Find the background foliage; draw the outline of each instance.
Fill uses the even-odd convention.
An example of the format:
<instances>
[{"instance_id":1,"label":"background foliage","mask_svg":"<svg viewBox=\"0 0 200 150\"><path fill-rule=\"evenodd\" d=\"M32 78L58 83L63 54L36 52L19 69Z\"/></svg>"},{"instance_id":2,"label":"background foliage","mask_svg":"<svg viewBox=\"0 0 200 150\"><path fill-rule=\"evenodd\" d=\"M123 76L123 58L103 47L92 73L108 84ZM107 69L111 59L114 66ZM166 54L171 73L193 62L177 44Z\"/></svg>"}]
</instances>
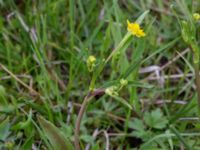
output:
<instances>
[{"instance_id":1,"label":"background foliage","mask_svg":"<svg viewBox=\"0 0 200 150\"><path fill-rule=\"evenodd\" d=\"M146 37L142 38L133 37L121 48L119 53L107 64L101 74L97 76L97 80L94 85L95 88L106 87L119 83L121 78L127 78L129 84L119 92L117 99L105 95L99 99L93 99L89 105L81 123L81 146L95 150L110 149L144 149L148 150L163 149L200 149L200 142L199 121L194 80L194 70L192 66L192 56L190 50L181 37L181 29L179 20L187 20L188 16L195 12L200 12L200 2L196 0L178 0L174 1L166 0L79 0L47 0L43 1L35 0L0 0L0 110L0 149L37 149L73 149L74 129L78 111L84 98L88 91L93 74L89 72L86 63L88 56L93 55L97 58L97 65L94 71L119 43L127 32L127 19L133 22L145 11L149 10L141 25L146 33ZM120 102L124 101L133 107L133 111ZM199 22L196 27L199 38Z\"/></svg>"}]
</instances>

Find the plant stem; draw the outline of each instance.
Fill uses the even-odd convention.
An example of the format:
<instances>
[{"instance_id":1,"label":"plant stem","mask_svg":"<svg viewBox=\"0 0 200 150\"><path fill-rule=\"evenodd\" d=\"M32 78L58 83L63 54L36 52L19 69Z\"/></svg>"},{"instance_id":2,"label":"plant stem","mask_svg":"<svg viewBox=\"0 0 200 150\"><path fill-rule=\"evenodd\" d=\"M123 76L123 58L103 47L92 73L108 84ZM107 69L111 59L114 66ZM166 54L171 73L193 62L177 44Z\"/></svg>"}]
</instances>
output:
<instances>
[{"instance_id":1,"label":"plant stem","mask_svg":"<svg viewBox=\"0 0 200 150\"><path fill-rule=\"evenodd\" d=\"M76 123L75 132L75 142L74 140L75 148L76 150L80 150L79 138L80 128L81 121L84 113L86 109L87 105L93 97L99 96L97 97L99 98L105 94L105 90L103 89L96 89L95 91L89 92L85 98L84 99L80 109L78 115Z\"/></svg>"},{"instance_id":2,"label":"plant stem","mask_svg":"<svg viewBox=\"0 0 200 150\"><path fill-rule=\"evenodd\" d=\"M198 99L199 111L200 109L200 81L199 68L199 64L198 63L194 63L195 75L196 86L197 90Z\"/></svg>"},{"instance_id":3,"label":"plant stem","mask_svg":"<svg viewBox=\"0 0 200 150\"><path fill-rule=\"evenodd\" d=\"M79 140L80 126L82 118L88 102L88 97L87 95L84 99L79 112L78 114L75 130L75 148L76 150L80 150Z\"/></svg>"},{"instance_id":4,"label":"plant stem","mask_svg":"<svg viewBox=\"0 0 200 150\"><path fill-rule=\"evenodd\" d=\"M174 126L170 125L170 129L176 136L184 146L185 148L185 149L189 150L193 150L192 149L190 146L184 139Z\"/></svg>"}]
</instances>

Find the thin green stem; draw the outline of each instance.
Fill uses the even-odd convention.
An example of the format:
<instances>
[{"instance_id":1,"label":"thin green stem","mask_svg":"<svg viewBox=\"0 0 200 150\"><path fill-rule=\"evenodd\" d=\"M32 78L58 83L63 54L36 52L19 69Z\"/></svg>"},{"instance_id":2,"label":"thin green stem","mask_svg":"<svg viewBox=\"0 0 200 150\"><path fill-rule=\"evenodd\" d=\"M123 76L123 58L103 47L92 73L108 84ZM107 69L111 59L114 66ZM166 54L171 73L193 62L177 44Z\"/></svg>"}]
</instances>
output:
<instances>
[{"instance_id":1,"label":"thin green stem","mask_svg":"<svg viewBox=\"0 0 200 150\"><path fill-rule=\"evenodd\" d=\"M96 80L100 73L101 73L108 62L116 53L118 51L122 48L131 36L131 34L132 33L128 32L127 33L119 44L110 54L105 61L100 64L99 67L95 73L93 74L92 79L90 85L90 89L92 89L93 91L95 84Z\"/></svg>"},{"instance_id":2,"label":"thin green stem","mask_svg":"<svg viewBox=\"0 0 200 150\"><path fill-rule=\"evenodd\" d=\"M177 131L175 127L171 126L170 125L170 129L177 137L187 150L192 150L192 149L188 143L186 143L186 142L179 132Z\"/></svg>"},{"instance_id":3,"label":"thin green stem","mask_svg":"<svg viewBox=\"0 0 200 150\"><path fill-rule=\"evenodd\" d=\"M199 64L198 63L194 63L195 77L197 92L198 98L199 112L200 114L200 81L199 68Z\"/></svg>"}]
</instances>

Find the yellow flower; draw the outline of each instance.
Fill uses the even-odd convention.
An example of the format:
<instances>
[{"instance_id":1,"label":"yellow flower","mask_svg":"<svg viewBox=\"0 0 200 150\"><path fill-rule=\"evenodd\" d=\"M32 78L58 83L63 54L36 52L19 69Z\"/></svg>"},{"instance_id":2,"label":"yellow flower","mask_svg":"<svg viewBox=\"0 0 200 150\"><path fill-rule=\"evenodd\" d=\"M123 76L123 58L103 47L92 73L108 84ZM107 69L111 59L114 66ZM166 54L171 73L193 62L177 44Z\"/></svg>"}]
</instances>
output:
<instances>
[{"instance_id":1,"label":"yellow flower","mask_svg":"<svg viewBox=\"0 0 200 150\"><path fill-rule=\"evenodd\" d=\"M195 21L199 21L200 19L200 14L199 13L195 13L194 12L193 17Z\"/></svg>"},{"instance_id":2,"label":"yellow flower","mask_svg":"<svg viewBox=\"0 0 200 150\"><path fill-rule=\"evenodd\" d=\"M146 35L143 30L144 29L141 29L139 24L137 23L130 23L128 19L127 22L127 26L128 24L127 29L127 30L133 34L134 35L138 37L144 37Z\"/></svg>"}]
</instances>

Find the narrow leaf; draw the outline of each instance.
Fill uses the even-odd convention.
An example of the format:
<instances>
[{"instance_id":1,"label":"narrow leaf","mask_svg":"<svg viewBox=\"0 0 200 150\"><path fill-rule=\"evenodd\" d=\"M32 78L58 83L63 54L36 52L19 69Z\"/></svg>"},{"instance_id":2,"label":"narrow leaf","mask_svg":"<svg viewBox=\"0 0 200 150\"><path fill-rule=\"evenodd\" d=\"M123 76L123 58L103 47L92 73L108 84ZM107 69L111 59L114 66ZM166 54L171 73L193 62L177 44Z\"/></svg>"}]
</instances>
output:
<instances>
[{"instance_id":1,"label":"narrow leaf","mask_svg":"<svg viewBox=\"0 0 200 150\"><path fill-rule=\"evenodd\" d=\"M69 140L64 137L64 136L59 129L50 122L44 119L43 117L39 116L37 117L40 125L46 137L49 141L54 149L57 150L72 150L74 149L73 146Z\"/></svg>"}]
</instances>

